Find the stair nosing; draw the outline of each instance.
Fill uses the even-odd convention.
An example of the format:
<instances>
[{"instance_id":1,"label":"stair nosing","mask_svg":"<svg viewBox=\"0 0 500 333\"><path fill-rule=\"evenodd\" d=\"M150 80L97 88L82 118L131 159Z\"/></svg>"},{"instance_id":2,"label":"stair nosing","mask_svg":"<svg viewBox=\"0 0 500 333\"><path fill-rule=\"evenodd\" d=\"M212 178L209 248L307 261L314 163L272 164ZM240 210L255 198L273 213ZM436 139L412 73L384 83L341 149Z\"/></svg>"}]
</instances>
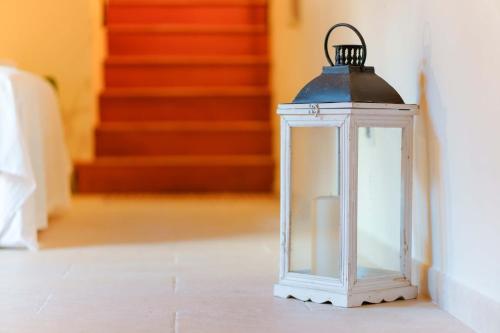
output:
<instances>
[{"instance_id":1,"label":"stair nosing","mask_svg":"<svg viewBox=\"0 0 500 333\"><path fill-rule=\"evenodd\" d=\"M267 29L265 24L256 24L252 25L248 24L244 25L221 25L177 24L113 24L107 26L108 33L114 34L125 33L131 34L140 33L165 34L173 34L178 33L187 34L191 33L214 34L243 34L247 33L260 34L267 34Z\"/></svg>"},{"instance_id":2,"label":"stair nosing","mask_svg":"<svg viewBox=\"0 0 500 333\"><path fill-rule=\"evenodd\" d=\"M268 6L268 0L109 0L108 6L184 6L188 7L205 6L228 6L235 7L246 6L257 7Z\"/></svg>"},{"instance_id":3,"label":"stair nosing","mask_svg":"<svg viewBox=\"0 0 500 333\"><path fill-rule=\"evenodd\" d=\"M96 128L96 133L123 132L196 132L200 131L207 132L232 132L237 131L241 132L256 131L271 131L271 125L269 121L234 121L214 122L192 121L188 122L176 121L167 121L165 122L143 122L139 123L121 122L112 122L100 123Z\"/></svg>"},{"instance_id":4,"label":"stair nosing","mask_svg":"<svg viewBox=\"0 0 500 333\"><path fill-rule=\"evenodd\" d=\"M200 87L178 88L107 88L101 92L101 96L105 98L121 98L125 97L134 98L165 97L232 97L249 96L270 97L270 90L267 86L265 87L222 87L214 88Z\"/></svg>"},{"instance_id":5,"label":"stair nosing","mask_svg":"<svg viewBox=\"0 0 500 333\"><path fill-rule=\"evenodd\" d=\"M128 55L124 56L109 56L105 61L105 66L115 66L126 65L130 66L151 65L230 65L228 66L237 65L269 65L270 61L268 56L189 56L137 56L133 55L131 56Z\"/></svg>"},{"instance_id":6,"label":"stair nosing","mask_svg":"<svg viewBox=\"0 0 500 333\"><path fill-rule=\"evenodd\" d=\"M212 165L228 166L251 165L260 165L273 166L275 162L272 155L215 155L209 156L199 155L181 156L183 155L160 156L137 156L101 157L97 157L92 161L84 161L76 162L76 167L79 168L83 166L95 166L93 165L104 166L108 165L115 166L118 164L129 166L170 165L203 165L201 166Z\"/></svg>"}]
</instances>

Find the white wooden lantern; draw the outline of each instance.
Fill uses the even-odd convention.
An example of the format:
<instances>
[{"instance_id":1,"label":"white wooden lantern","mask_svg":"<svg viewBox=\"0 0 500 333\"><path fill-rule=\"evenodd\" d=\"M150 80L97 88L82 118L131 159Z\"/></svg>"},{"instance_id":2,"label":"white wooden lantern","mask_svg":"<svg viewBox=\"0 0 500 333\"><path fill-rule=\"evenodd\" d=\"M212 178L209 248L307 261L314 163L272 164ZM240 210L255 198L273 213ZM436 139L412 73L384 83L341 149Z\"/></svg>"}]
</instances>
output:
<instances>
[{"instance_id":1,"label":"white wooden lantern","mask_svg":"<svg viewBox=\"0 0 500 333\"><path fill-rule=\"evenodd\" d=\"M327 58L332 66L323 68L323 74L307 84L291 104L280 104L278 110L281 120L281 243L280 278L273 291L276 296L323 303L328 301L337 306L350 307L361 306L364 302L375 303L400 299L411 299L417 297L417 288L411 284L411 229L412 159L413 118L419 107L405 104L397 92L373 72L373 67L365 67L366 46L360 33L349 24L338 24L331 28L325 40L325 46L331 33L336 28L342 26L351 28L362 41L363 46L347 45L336 46L336 61L334 66L325 47ZM344 51L350 47L355 51Z\"/></svg>"}]
</instances>

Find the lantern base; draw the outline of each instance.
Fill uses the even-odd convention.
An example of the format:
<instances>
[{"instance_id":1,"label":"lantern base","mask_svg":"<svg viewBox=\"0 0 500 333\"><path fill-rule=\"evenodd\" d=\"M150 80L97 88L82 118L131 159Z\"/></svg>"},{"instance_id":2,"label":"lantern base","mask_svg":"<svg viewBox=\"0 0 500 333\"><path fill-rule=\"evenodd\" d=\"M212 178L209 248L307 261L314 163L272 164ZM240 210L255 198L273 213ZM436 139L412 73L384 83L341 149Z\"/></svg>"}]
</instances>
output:
<instances>
[{"instance_id":1,"label":"lantern base","mask_svg":"<svg viewBox=\"0 0 500 333\"><path fill-rule=\"evenodd\" d=\"M310 301L316 303L322 303L331 302L333 306L346 307L358 307L366 303L370 303L372 304L384 302L389 302L402 299L407 300L416 298L418 293L417 287L413 286L402 287L356 293L346 294L297 287L293 287L284 285L276 284L274 287L274 295L283 298L295 298L304 301Z\"/></svg>"}]
</instances>

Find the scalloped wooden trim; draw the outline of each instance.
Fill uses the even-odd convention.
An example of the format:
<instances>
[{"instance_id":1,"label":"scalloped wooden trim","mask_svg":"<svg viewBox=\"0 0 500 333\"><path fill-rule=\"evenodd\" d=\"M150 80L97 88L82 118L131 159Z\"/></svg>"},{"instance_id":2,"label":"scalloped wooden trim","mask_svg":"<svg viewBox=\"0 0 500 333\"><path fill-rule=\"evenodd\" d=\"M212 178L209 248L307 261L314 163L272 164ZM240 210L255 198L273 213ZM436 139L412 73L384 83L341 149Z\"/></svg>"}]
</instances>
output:
<instances>
[{"instance_id":1,"label":"scalloped wooden trim","mask_svg":"<svg viewBox=\"0 0 500 333\"><path fill-rule=\"evenodd\" d=\"M328 292L288 286L276 284L274 287L274 295L278 297L285 298L290 298L292 297L302 301L309 301L320 304L322 303L331 302L335 306L344 307L348 307L347 300L347 295L342 294L338 293Z\"/></svg>"},{"instance_id":2,"label":"scalloped wooden trim","mask_svg":"<svg viewBox=\"0 0 500 333\"><path fill-rule=\"evenodd\" d=\"M302 301L310 301L316 303L322 303L331 302L333 306L346 307L358 307L365 303L377 304L383 302L391 302L400 299L415 299L418 293L417 288L418 287L412 286L397 288L386 289L378 291L373 291L360 293L356 293L347 295L343 294L324 291L287 286L278 284L274 286L274 295L283 298L288 298L292 297Z\"/></svg>"}]
</instances>

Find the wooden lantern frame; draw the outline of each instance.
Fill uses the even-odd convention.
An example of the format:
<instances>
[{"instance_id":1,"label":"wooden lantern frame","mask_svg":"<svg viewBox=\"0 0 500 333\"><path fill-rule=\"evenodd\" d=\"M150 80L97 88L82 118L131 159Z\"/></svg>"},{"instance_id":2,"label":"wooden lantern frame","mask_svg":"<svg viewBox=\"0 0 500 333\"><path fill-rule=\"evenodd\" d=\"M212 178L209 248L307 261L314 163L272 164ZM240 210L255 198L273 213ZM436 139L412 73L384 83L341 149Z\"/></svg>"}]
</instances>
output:
<instances>
[{"instance_id":1,"label":"wooden lantern frame","mask_svg":"<svg viewBox=\"0 0 500 333\"><path fill-rule=\"evenodd\" d=\"M411 284L411 273L412 257L411 253L412 231L411 223L413 143L413 131L414 117L418 111L418 106L405 104L349 103L301 104L280 104L277 111L281 118L281 229L280 270L279 281L274 288L274 295L285 298L292 297L305 301L321 303L330 302L334 305L344 307L352 307L361 306L364 302L375 303L400 299L412 299L417 297L417 288ZM340 132L340 221L340 279L290 272L289 267L290 258L291 180L291 131L292 127L337 127ZM402 188L402 204L400 264L402 274L389 274L357 280L357 197L358 131L359 127L385 127L402 129L402 152L401 156Z\"/></svg>"}]
</instances>

